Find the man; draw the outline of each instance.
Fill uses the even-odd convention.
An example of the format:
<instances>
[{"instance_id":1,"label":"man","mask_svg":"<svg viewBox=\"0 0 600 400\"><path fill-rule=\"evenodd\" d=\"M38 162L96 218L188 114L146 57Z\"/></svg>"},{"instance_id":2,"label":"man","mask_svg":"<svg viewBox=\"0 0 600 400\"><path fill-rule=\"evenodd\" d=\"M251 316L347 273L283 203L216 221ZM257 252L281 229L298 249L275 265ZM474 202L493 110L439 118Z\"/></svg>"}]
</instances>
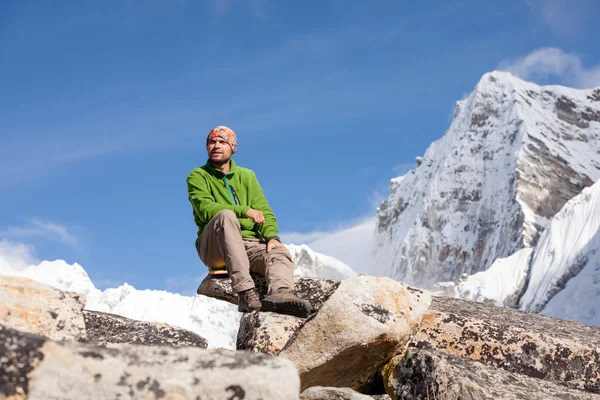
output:
<instances>
[{"instance_id":1,"label":"man","mask_svg":"<svg viewBox=\"0 0 600 400\"><path fill-rule=\"evenodd\" d=\"M237 166L231 157L237 150L237 139L235 134L229 127L219 126L210 131L205 142L209 161L203 166L192 170L187 179L188 194L193 210L194 220L198 228L198 237L196 241L197 252L203 263L214 273L224 264L232 282L233 290L238 294L238 311L249 312L254 310L271 311L304 317L310 312L310 303L300 299L293 293L294 283L293 272L294 266L289 251L280 243L276 219L252 170ZM269 287L267 296L261 301L249 272L256 272L264 275Z\"/></svg>"}]
</instances>

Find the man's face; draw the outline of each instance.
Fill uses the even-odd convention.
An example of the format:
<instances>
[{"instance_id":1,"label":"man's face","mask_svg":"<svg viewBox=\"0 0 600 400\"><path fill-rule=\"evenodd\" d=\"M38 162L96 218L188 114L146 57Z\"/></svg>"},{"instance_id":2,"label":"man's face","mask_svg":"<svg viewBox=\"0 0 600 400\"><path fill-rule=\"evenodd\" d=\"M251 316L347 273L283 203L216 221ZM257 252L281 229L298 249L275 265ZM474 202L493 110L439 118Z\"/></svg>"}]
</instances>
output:
<instances>
[{"instance_id":1,"label":"man's face","mask_svg":"<svg viewBox=\"0 0 600 400\"><path fill-rule=\"evenodd\" d=\"M222 165L226 164L230 160L232 153L231 147L227 141L219 137L213 137L208 141L207 146L207 150L208 156L212 163L218 165Z\"/></svg>"}]
</instances>

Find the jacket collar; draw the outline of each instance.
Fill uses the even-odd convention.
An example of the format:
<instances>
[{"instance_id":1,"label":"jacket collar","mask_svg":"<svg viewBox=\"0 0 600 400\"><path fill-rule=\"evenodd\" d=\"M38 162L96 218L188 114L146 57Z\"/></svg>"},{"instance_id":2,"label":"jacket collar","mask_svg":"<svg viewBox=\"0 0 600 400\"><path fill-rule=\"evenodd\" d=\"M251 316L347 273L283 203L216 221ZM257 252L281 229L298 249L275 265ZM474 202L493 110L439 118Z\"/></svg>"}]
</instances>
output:
<instances>
[{"instance_id":1,"label":"jacket collar","mask_svg":"<svg viewBox=\"0 0 600 400\"><path fill-rule=\"evenodd\" d=\"M231 176L236 172L238 168L236 164L233 159L230 159L230 169L229 173L225 174L223 173L218 169L214 167L213 167L209 160L208 159L204 167L207 171L214 175L218 176L222 178L224 176L230 177Z\"/></svg>"}]
</instances>

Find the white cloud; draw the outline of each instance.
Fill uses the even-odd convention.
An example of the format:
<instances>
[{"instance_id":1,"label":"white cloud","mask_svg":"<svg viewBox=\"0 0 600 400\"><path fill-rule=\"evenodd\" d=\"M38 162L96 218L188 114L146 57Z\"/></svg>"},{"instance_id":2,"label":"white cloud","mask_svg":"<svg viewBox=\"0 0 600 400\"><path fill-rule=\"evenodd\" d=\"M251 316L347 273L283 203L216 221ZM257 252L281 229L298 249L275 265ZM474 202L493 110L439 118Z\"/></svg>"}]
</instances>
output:
<instances>
[{"instance_id":1,"label":"white cloud","mask_svg":"<svg viewBox=\"0 0 600 400\"><path fill-rule=\"evenodd\" d=\"M0 229L0 237L16 239L15 238L23 239L21 238L41 237L68 245L74 248L79 247L79 239L70 233L68 228L62 225L47 221L44 221L36 218L32 218L24 226L10 226L4 229Z\"/></svg>"},{"instance_id":2,"label":"white cloud","mask_svg":"<svg viewBox=\"0 0 600 400\"><path fill-rule=\"evenodd\" d=\"M559 78L562 84L579 88L594 88L600 86L600 65L596 65L589 68L584 67L580 56L576 54L567 53L558 48L550 47L537 49L525 56L510 60L503 60L498 67L499 70L507 71L523 79L541 83L551 77Z\"/></svg>"},{"instance_id":3,"label":"white cloud","mask_svg":"<svg viewBox=\"0 0 600 400\"><path fill-rule=\"evenodd\" d=\"M0 271L11 269L20 271L31 265L36 264L39 262L35 256L35 250L33 246L15 242L4 239L0 239Z\"/></svg>"},{"instance_id":4,"label":"white cloud","mask_svg":"<svg viewBox=\"0 0 600 400\"><path fill-rule=\"evenodd\" d=\"M283 243L300 244L307 244L311 249L315 251L337 259L348 265L354 270L359 273L368 271L370 266L376 218L368 218L348 227L330 231L317 231L306 233L280 233Z\"/></svg>"}]
</instances>

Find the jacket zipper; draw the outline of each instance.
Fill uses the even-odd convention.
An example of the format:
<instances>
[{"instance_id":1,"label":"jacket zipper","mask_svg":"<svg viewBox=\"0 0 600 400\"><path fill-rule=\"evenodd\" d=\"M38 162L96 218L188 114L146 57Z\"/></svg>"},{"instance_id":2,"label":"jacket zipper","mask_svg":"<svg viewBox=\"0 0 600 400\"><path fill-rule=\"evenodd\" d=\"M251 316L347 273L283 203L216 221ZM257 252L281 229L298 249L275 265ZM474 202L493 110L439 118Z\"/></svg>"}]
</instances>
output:
<instances>
[{"instance_id":1,"label":"jacket zipper","mask_svg":"<svg viewBox=\"0 0 600 400\"><path fill-rule=\"evenodd\" d=\"M238 205L238 202L236 201L236 197L233 192L232 187L228 184L226 175L224 175L223 178L224 186L227 187L231 195L234 205Z\"/></svg>"}]
</instances>

